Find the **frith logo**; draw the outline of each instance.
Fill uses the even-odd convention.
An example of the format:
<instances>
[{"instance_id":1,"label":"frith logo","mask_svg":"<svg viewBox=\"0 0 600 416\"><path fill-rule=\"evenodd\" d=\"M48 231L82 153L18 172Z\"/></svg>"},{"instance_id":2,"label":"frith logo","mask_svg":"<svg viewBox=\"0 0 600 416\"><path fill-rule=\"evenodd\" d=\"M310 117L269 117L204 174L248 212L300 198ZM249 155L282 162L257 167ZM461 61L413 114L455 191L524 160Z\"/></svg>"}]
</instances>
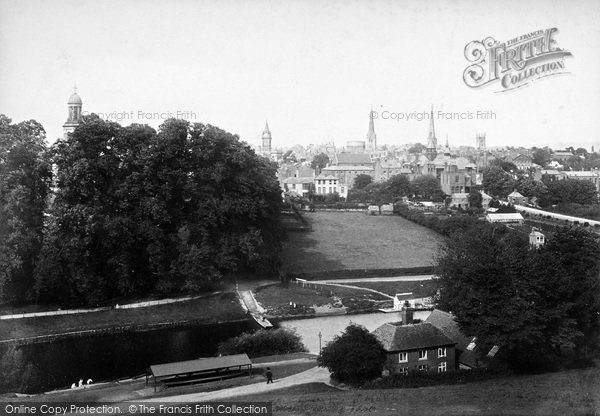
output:
<instances>
[{"instance_id":1,"label":"frith logo","mask_svg":"<svg viewBox=\"0 0 600 416\"><path fill-rule=\"evenodd\" d=\"M481 41L473 41L466 45L464 52L466 59L471 63L464 71L463 78L466 85L472 88L479 88L496 83L500 83L501 89L495 92L504 92L525 86L536 80L546 77L566 73L564 58L572 56L571 52L558 48L554 36L558 31L557 27L544 30L540 30L520 36L503 43L498 42L494 38L489 37Z\"/></svg>"}]
</instances>

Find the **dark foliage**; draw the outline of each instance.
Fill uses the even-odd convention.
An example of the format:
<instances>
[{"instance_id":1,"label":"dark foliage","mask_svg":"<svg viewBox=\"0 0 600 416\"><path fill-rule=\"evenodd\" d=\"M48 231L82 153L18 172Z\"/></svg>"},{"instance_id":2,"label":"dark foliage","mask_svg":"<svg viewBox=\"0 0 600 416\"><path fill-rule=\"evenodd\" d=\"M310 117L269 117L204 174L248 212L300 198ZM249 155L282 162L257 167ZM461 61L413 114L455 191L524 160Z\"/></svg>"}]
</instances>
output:
<instances>
[{"instance_id":1,"label":"dark foliage","mask_svg":"<svg viewBox=\"0 0 600 416\"><path fill-rule=\"evenodd\" d=\"M318 359L318 365L329 369L333 378L339 381L353 385L359 385L366 381L371 380L380 376L386 356L382 346L373 334L363 327L355 324L350 324L341 335L335 336L333 340L324 347L321 355Z\"/></svg>"},{"instance_id":2,"label":"dark foliage","mask_svg":"<svg viewBox=\"0 0 600 416\"><path fill-rule=\"evenodd\" d=\"M282 328L280 329L270 329L268 330L262 329L252 333L245 333L236 337L227 340L219 344L218 352L223 355L229 355L245 353L251 358L264 356L302 352L308 351L303 344L299 335L288 329Z\"/></svg>"}]
</instances>

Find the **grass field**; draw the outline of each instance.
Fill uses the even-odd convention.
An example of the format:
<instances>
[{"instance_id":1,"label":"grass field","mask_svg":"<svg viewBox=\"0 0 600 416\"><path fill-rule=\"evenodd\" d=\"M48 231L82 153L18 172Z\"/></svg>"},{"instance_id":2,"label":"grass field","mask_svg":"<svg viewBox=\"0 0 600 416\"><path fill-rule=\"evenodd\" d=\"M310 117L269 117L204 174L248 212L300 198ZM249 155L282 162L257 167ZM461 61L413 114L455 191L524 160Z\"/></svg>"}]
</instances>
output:
<instances>
[{"instance_id":1,"label":"grass field","mask_svg":"<svg viewBox=\"0 0 600 416\"><path fill-rule=\"evenodd\" d=\"M291 232L284 244L282 258L285 271L296 273L303 272L307 273L330 270L353 269L370 269L430 266L443 238L435 232L397 216L370 216L362 212L317 212L304 214L306 219L311 223L313 232Z\"/></svg>"},{"instance_id":2,"label":"grass field","mask_svg":"<svg viewBox=\"0 0 600 416\"><path fill-rule=\"evenodd\" d=\"M437 283L432 280L423 280L421 281L408 281L386 282L362 282L348 283L354 286L372 289L394 296L395 294L402 293L412 292L414 297L418 298L423 297L428 297L433 295L437 289Z\"/></svg>"},{"instance_id":3,"label":"grass field","mask_svg":"<svg viewBox=\"0 0 600 416\"><path fill-rule=\"evenodd\" d=\"M3 320L0 326L0 340L4 340L44 335L58 334L84 330L103 329L124 326L128 326L164 324L189 321L194 321L200 324L210 324L214 322L241 319L245 319L245 314L235 294L230 292L219 295L182 302L151 307L128 309L119 309L81 314L6 320Z\"/></svg>"},{"instance_id":4,"label":"grass field","mask_svg":"<svg viewBox=\"0 0 600 416\"><path fill-rule=\"evenodd\" d=\"M526 376L514 376L476 383L407 389L332 391L330 387L315 384L299 386L266 394L255 395L235 398L240 401L273 401L273 415L374 415L383 416L409 415L432 416L475 415L493 416L500 415L586 415L595 416L600 414L600 369L596 368L585 369Z\"/></svg>"}]
</instances>

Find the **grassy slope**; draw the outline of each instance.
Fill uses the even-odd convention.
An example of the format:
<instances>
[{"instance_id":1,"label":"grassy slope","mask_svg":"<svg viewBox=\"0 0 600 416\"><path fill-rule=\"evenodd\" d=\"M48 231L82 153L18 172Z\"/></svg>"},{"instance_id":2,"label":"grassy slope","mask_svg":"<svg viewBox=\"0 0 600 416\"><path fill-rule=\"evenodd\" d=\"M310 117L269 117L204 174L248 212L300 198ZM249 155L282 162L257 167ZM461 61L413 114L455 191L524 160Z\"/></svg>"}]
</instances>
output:
<instances>
[{"instance_id":1,"label":"grassy slope","mask_svg":"<svg viewBox=\"0 0 600 416\"><path fill-rule=\"evenodd\" d=\"M441 236L428 229L397 216L370 216L361 212L318 212L305 214L306 219L312 223L313 232L292 232L284 243L283 260L285 272L315 272L329 270L354 269L371 269L426 266L431 265L439 245L443 240Z\"/></svg>"},{"instance_id":2,"label":"grassy slope","mask_svg":"<svg viewBox=\"0 0 600 416\"><path fill-rule=\"evenodd\" d=\"M208 324L220 321L244 319L245 315L235 294L228 293L211 297L152 307L121 310L114 310L82 314L9 320L4 320L0 326L0 340L94 329L100 329L132 325L144 325L167 324L179 322L195 321L199 324Z\"/></svg>"},{"instance_id":3,"label":"grassy slope","mask_svg":"<svg viewBox=\"0 0 600 416\"><path fill-rule=\"evenodd\" d=\"M422 281L409 281L405 282L401 281L395 282L366 282L348 283L354 286L373 289L393 296L394 294L412 292L414 297L427 297L431 296L435 293L437 286L435 282L431 280L424 280Z\"/></svg>"},{"instance_id":4,"label":"grassy slope","mask_svg":"<svg viewBox=\"0 0 600 416\"><path fill-rule=\"evenodd\" d=\"M274 415L308 415L313 416L338 414L351 415L417 415L422 416L485 415L597 415L600 411L600 369L596 368L585 369L520 377L516 376L477 383L409 389L371 390L357 390L330 392L318 386L296 387L267 394L238 397L237 401L273 401Z\"/></svg>"}]
</instances>

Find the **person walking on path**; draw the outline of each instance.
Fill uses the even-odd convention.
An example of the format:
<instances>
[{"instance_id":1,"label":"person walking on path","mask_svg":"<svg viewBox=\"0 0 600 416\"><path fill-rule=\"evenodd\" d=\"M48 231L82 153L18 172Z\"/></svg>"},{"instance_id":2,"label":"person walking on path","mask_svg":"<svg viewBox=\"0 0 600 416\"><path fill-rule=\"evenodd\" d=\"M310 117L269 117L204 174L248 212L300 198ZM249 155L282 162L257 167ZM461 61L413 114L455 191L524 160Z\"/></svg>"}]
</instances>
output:
<instances>
[{"instance_id":1,"label":"person walking on path","mask_svg":"<svg viewBox=\"0 0 600 416\"><path fill-rule=\"evenodd\" d=\"M273 383L273 377L272 372L269 366L268 368L267 366L266 370L267 384L272 383Z\"/></svg>"}]
</instances>

